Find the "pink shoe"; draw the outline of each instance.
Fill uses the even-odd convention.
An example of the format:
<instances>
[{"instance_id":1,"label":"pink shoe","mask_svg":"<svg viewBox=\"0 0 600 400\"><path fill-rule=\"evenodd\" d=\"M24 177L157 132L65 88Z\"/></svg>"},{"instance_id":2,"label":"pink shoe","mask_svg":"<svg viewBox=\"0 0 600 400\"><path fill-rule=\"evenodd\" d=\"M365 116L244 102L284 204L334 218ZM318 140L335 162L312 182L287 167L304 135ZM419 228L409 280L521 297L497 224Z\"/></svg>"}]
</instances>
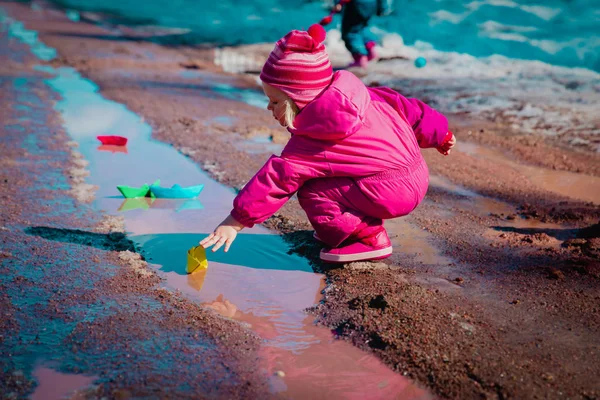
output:
<instances>
[{"instance_id":1,"label":"pink shoe","mask_svg":"<svg viewBox=\"0 0 600 400\"><path fill-rule=\"evenodd\" d=\"M377 54L375 49L376 43L373 41L366 43L366 45L365 46L368 52L367 58L369 62L370 61L374 60L377 58Z\"/></svg>"},{"instance_id":2,"label":"pink shoe","mask_svg":"<svg viewBox=\"0 0 600 400\"><path fill-rule=\"evenodd\" d=\"M349 245L337 248L321 250L320 255L321 260L334 263L346 263L356 261L377 260L389 257L392 253L392 245L385 229L381 227L382 229L365 238L359 240Z\"/></svg>"},{"instance_id":3,"label":"pink shoe","mask_svg":"<svg viewBox=\"0 0 600 400\"><path fill-rule=\"evenodd\" d=\"M316 232L313 232L313 238L318 241L320 242L324 242L323 241L318 235Z\"/></svg>"},{"instance_id":4,"label":"pink shoe","mask_svg":"<svg viewBox=\"0 0 600 400\"><path fill-rule=\"evenodd\" d=\"M358 67L366 69L368 65L368 57L365 55L358 54L354 54L353 56L354 58L354 62L348 65L348 68Z\"/></svg>"}]
</instances>

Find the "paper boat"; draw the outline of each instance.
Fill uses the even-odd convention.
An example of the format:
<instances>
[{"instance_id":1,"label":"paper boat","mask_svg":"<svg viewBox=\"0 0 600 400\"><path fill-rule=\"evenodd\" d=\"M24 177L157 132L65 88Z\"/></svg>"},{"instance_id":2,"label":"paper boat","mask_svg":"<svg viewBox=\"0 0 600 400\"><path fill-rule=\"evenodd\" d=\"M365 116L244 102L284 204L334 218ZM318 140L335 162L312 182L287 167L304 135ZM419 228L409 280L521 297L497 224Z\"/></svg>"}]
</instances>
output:
<instances>
[{"instance_id":1,"label":"paper boat","mask_svg":"<svg viewBox=\"0 0 600 400\"><path fill-rule=\"evenodd\" d=\"M194 198L198 196L202 190L204 186L203 184L195 186L186 187L184 188L177 184L174 185L170 188L164 188L155 183L150 186L151 192L158 198Z\"/></svg>"},{"instance_id":2,"label":"paper boat","mask_svg":"<svg viewBox=\"0 0 600 400\"><path fill-rule=\"evenodd\" d=\"M135 198L126 198L120 206L119 205L118 211L121 212L127 211L135 209L141 209L146 210L150 208L155 198L139 197Z\"/></svg>"},{"instance_id":3,"label":"paper boat","mask_svg":"<svg viewBox=\"0 0 600 400\"><path fill-rule=\"evenodd\" d=\"M124 137L120 136L97 136L97 138L102 144L107 145L125 146L127 143L128 139Z\"/></svg>"},{"instance_id":4,"label":"paper boat","mask_svg":"<svg viewBox=\"0 0 600 400\"><path fill-rule=\"evenodd\" d=\"M148 197L154 197L150 189L150 185L145 184L140 187L133 187L122 185L117 186L117 188L122 194L125 198ZM160 180L156 180L152 185L160 185Z\"/></svg>"},{"instance_id":5,"label":"paper boat","mask_svg":"<svg viewBox=\"0 0 600 400\"><path fill-rule=\"evenodd\" d=\"M208 263L204 247L199 245L192 248L188 250L187 257L187 266L186 273L190 274L197 270L208 269Z\"/></svg>"},{"instance_id":6,"label":"paper boat","mask_svg":"<svg viewBox=\"0 0 600 400\"><path fill-rule=\"evenodd\" d=\"M116 152L128 154L127 148L123 146L109 145L100 145L97 149L100 151L107 151L113 153L118 153Z\"/></svg>"}]
</instances>

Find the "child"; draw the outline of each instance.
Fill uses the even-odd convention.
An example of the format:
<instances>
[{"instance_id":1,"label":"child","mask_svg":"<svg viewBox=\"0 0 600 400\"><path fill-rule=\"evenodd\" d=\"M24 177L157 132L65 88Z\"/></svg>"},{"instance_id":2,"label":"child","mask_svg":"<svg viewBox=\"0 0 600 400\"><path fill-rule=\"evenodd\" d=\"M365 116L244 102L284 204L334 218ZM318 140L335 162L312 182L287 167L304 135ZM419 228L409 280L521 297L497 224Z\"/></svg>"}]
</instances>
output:
<instances>
[{"instance_id":1,"label":"child","mask_svg":"<svg viewBox=\"0 0 600 400\"><path fill-rule=\"evenodd\" d=\"M435 147L446 156L455 143L444 116L418 100L405 98L387 87L368 88L349 71L339 71L334 74L324 46L325 30L319 25L312 25L308 32L292 31L277 42L261 72L264 91L270 101L267 108L292 135L280 157L273 155L237 195L230 215L207 237L199 243L206 248L214 245L213 252L222 247L227 251L240 230L266 220L296 193L300 203L315 231L315 237L326 245L319 256L329 262L346 262L386 258L392 254L392 247L382 220L407 215L421 202L428 188L428 170L419 148Z\"/></svg>"},{"instance_id":2,"label":"child","mask_svg":"<svg viewBox=\"0 0 600 400\"><path fill-rule=\"evenodd\" d=\"M375 48L376 42L376 38L371 32L368 25L370 19L375 15L382 16L391 13L391 0L341 0L334 8L334 12L340 12L345 4L341 30L343 40L348 51L352 54L354 61L348 67L358 67L367 68L368 62L376 58Z\"/></svg>"}]
</instances>

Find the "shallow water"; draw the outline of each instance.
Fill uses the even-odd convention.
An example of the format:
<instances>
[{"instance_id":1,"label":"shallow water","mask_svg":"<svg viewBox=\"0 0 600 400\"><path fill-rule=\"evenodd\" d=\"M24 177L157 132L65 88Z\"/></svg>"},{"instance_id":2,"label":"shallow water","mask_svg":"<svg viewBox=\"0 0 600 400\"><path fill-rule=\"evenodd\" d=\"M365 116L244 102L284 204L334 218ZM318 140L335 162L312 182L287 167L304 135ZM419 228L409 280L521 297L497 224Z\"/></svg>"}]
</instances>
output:
<instances>
[{"instance_id":1,"label":"shallow water","mask_svg":"<svg viewBox=\"0 0 600 400\"><path fill-rule=\"evenodd\" d=\"M517 210L513 205L496 199L484 196L455 184L440 176L430 175L430 186L462 197L458 202L475 214L484 217L495 215L504 217L511 216L515 216L515 219L508 219L497 222L503 226L507 226L516 228L533 229L541 228L550 229L563 229L567 227L561 224L542 222L535 219L527 219L516 216Z\"/></svg>"},{"instance_id":2,"label":"shallow water","mask_svg":"<svg viewBox=\"0 0 600 400\"><path fill-rule=\"evenodd\" d=\"M95 381L98 377L61 373L47 367L42 366L38 366L32 373L38 384L35 390L30 396L30 400L58 400L72 397L74 392L80 389L84 389Z\"/></svg>"},{"instance_id":3,"label":"shallow water","mask_svg":"<svg viewBox=\"0 0 600 400\"><path fill-rule=\"evenodd\" d=\"M487 148L468 142L463 142L458 150L478 158L484 158L495 162L500 166L504 168L510 168L515 170L527 177L533 186L567 197L578 200L600 204L600 178L583 174L557 170L553 170L535 166L519 164L515 162L508 156Z\"/></svg>"},{"instance_id":4,"label":"shallow water","mask_svg":"<svg viewBox=\"0 0 600 400\"><path fill-rule=\"evenodd\" d=\"M415 225L408 222L403 218L398 218L385 221L385 225L391 240L392 244L396 251L406 255L414 257L417 262L427 265L447 265L453 263L452 259L443 255L442 253L432 242L431 234Z\"/></svg>"},{"instance_id":5,"label":"shallow water","mask_svg":"<svg viewBox=\"0 0 600 400\"><path fill-rule=\"evenodd\" d=\"M213 181L192 162L170 146L151 140L151 128L123 105L106 100L97 93L98 89L93 83L80 77L74 69L39 66L37 70L50 74L47 82L62 98L55 106L63 117L65 129L79 145L78 149L89 163L90 175L85 182L96 186L94 206L109 214L122 215L130 238L138 244L151 265L166 278L166 287L180 290L193 300L225 316L246 324L264 339L261 368L270 379L272 390L292 398L318 397L339 398L431 398L428 394L400 375L393 372L373 356L362 352L347 342L335 340L329 330L313 325L313 318L303 311L319 301L324 284L322 275L314 274L306 259L289 253L289 247L282 238L259 226L244 231L238 238L229 253L209 253L210 266L206 271L188 276L185 272L187 250L214 228L229 211L234 195L232 190ZM118 196L117 184L138 185L152 182L159 178L162 186L204 184L205 188L197 200L184 201L136 199L126 200ZM128 137L127 152L100 146L95 137L101 134L114 134ZM69 384L80 385L79 377L72 377Z\"/></svg>"},{"instance_id":6,"label":"shallow water","mask_svg":"<svg viewBox=\"0 0 600 400\"><path fill-rule=\"evenodd\" d=\"M450 0L433 0L409 1L395 0L395 12L387 17L373 19L372 24L378 28L373 31L381 36L392 34L401 36L405 44L421 46L427 45L441 51L465 53L477 57L498 54L513 58L532 59L558 65L583 67L600 71L600 55L597 50L600 43L598 28L600 13L597 0L536 0L480 0L465 2ZM175 42L228 44L274 42L291 29L306 29L327 14L328 1L276 0L261 0L242 2L236 0L187 2L182 0L144 2L137 0L127 2L99 0L54 0L56 4L72 9L97 12L90 15L83 13L84 18L134 26L146 32L155 33L155 40ZM339 16L328 28L339 27ZM71 11L66 11L70 18L74 15Z\"/></svg>"}]
</instances>

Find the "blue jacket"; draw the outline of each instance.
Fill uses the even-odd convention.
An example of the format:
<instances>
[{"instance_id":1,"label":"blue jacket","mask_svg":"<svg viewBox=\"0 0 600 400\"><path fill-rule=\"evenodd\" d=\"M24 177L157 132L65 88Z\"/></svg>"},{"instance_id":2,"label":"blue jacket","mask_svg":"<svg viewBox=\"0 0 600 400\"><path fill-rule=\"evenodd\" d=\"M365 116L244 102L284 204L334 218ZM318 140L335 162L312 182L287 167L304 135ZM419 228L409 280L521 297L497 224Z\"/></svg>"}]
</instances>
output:
<instances>
[{"instance_id":1,"label":"blue jacket","mask_svg":"<svg viewBox=\"0 0 600 400\"><path fill-rule=\"evenodd\" d=\"M370 18L374 16L382 16L390 14L392 10L392 0L352 0L345 5L342 23L342 33L352 31L354 26L363 26L367 24Z\"/></svg>"}]
</instances>

